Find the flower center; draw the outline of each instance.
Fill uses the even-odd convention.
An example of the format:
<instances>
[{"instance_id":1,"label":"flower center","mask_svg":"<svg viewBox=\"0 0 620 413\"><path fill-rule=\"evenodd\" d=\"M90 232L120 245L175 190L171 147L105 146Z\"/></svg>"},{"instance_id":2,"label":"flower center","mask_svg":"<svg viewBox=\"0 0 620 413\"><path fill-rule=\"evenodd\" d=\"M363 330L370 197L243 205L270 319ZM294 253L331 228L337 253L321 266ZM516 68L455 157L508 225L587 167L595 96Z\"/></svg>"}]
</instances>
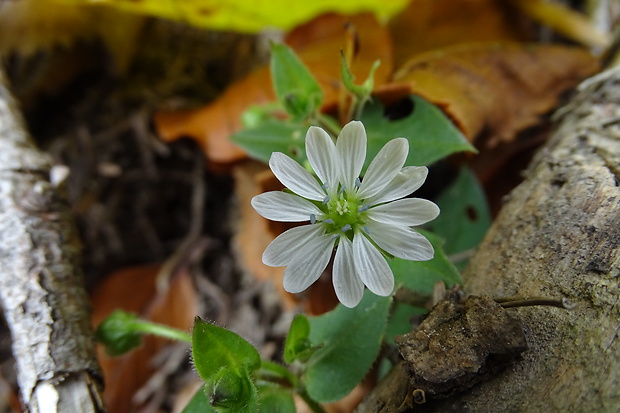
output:
<instances>
[{"instance_id":1,"label":"flower center","mask_svg":"<svg viewBox=\"0 0 620 413\"><path fill-rule=\"evenodd\" d=\"M323 206L326 218L323 222L326 226L326 232L333 234L340 234L344 232L348 235L353 235L353 231L357 228L363 227L365 224L363 217L365 210L361 204L360 200L353 196L348 195L345 191L329 199Z\"/></svg>"}]
</instances>

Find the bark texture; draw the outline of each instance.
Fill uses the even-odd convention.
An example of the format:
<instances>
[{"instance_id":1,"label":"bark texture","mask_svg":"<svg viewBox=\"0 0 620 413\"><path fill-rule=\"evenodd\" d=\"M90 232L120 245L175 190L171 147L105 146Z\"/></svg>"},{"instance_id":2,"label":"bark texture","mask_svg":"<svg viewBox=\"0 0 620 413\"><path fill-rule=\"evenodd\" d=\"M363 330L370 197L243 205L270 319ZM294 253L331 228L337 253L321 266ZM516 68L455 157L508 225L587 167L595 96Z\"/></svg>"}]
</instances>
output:
<instances>
[{"instance_id":1,"label":"bark texture","mask_svg":"<svg viewBox=\"0 0 620 413\"><path fill-rule=\"evenodd\" d=\"M544 307L509 309L523 324L529 345L521 360L488 381L451 398L415 406L414 412L475 412L479 413L568 412L620 412L620 234L620 69L612 69L584 82L570 104L556 114L557 129L547 144L541 149L528 168L525 181L511 193L492 227L464 274L466 293L476 295L534 297L566 297L577 307L572 310ZM357 411L366 412L402 411L402 396L394 397L389 388L378 388L376 393Z\"/></svg>"},{"instance_id":2,"label":"bark texture","mask_svg":"<svg viewBox=\"0 0 620 413\"><path fill-rule=\"evenodd\" d=\"M103 410L100 395L100 376L95 354L95 341L90 325L88 301L79 264L79 245L67 204L50 178L51 161L38 150L24 128L23 120L7 87L4 75L0 68L0 301L11 332L21 395L24 406L31 412L95 412Z\"/></svg>"}]
</instances>

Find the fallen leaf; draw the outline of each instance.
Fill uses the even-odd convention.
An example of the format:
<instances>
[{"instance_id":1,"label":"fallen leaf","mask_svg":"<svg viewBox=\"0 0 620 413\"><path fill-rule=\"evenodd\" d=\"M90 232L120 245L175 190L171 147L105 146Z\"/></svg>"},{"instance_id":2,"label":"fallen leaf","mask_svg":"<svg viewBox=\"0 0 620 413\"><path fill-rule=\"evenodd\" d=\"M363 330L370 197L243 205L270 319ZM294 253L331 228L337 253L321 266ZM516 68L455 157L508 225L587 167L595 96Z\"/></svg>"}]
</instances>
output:
<instances>
[{"instance_id":1,"label":"fallen leaf","mask_svg":"<svg viewBox=\"0 0 620 413\"><path fill-rule=\"evenodd\" d=\"M114 310L119 309L138 314L141 318L186 331L191 329L194 318L198 312L198 302L190 275L187 271L180 270L172 279L167 292L157 296L155 282L160 265L146 265L122 270L108 276L92 296L93 310L93 325L97 325ZM142 346L121 357L110 357L106 355L103 346L98 346L98 355L105 379L104 399L109 411L121 413L134 411L137 407L131 402L135 392L143 386L154 371L152 360L171 341L145 334L142 341Z\"/></svg>"},{"instance_id":2,"label":"fallen leaf","mask_svg":"<svg viewBox=\"0 0 620 413\"><path fill-rule=\"evenodd\" d=\"M484 144L491 149L501 142L510 141L519 131L537 124L541 117L557 105L562 93L573 87L582 79L596 72L599 67L598 61L584 49L557 45L531 45L512 43L481 43L454 46L418 55L407 62L393 77L394 84L387 88L377 90L377 94L388 101L410 93L419 95L443 109L470 140L476 142L478 150L482 150L481 138L488 137Z\"/></svg>"},{"instance_id":3,"label":"fallen leaf","mask_svg":"<svg viewBox=\"0 0 620 413\"><path fill-rule=\"evenodd\" d=\"M394 63L397 68L417 54L457 44L480 42L533 41L533 25L519 16L515 9L504 0L411 0L407 8L390 20L389 27L394 43Z\"/></svg>"},{"instance_id":4,"label":"fallen leaf","mask_svg":"<svg viewBox=\"0 0 620 413\"><path fill-rule=\"evenodd\" d=\"M344 47L347 37L347 24L355 25L359 38L359 52L351 67L352 73L361 80L366 78L374 61L379 58L383 62L375 74L375 84L378 86L385 83L392 70L391 42L387 29L378 23L375 17L370 14L347 16L330 14L322 16L294 30L287 36L286 41L296 52L320 83L324 94L324 107L335 107L340 89L340 50ZM191 111L158 112L154 119L159 135L166 141L172 141L189 136L200 144L210 162L219 163L230 163L246 158L246 153L230 142L228 137L242 128L241 114L251 106L276 101L272 86L269 68L264 66L227 88L219 98L207 106Z\"/></svg>"},{"instance_id":5,"label":"fallen leaf","mask_svg":"<svg viewBox=\"0 0 620 413\"><path fill-rule=\"evenodd\" d=\"M349 14L364 11L372 11L383 20L399 11L406 5L407 0L341 0L337 2L329 0L316 0L309 2L291 2L287 0L272 0L267 4L250 0L197 0L169 1L155 0L63 0L58 2L79 5L97 4L124 11L155 16L185 22L194 26L212 29L242 32L258 32L268 27L273 27L288 30L320 14L331 12L336 12Z\"/></svg>"}]
</instances>

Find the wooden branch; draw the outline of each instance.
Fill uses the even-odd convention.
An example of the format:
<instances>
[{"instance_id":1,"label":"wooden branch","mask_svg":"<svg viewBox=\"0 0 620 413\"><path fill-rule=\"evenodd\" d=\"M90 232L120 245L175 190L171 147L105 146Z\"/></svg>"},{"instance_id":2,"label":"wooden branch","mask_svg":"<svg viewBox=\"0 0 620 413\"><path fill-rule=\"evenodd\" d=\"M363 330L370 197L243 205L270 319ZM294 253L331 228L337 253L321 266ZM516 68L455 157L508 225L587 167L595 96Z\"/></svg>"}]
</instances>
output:
<instances>
[{"instance_id":1,"label":"wooden branch","mask_svg":"<svg viewBox=\"0 0 620 413\"><path fill-rule=\"evenodd\" d=\"M570 104L556 115L557 129L547 144L540 150L528 169L526 180L510 194L509 198L464 274L466 292L473 295L566 298L576 306L571 310L547 307L532 307L508 309L523 324L529 346L520 360L489 380L455 396L414 406L414 412L580 412L620 412L620 240L620 68L607 71L584 82ZM357 411L362 412L403 412L403 389L391 383L391 388L399 388L400 395L381 385ZM405 367L401 365L391 376L398 377Z\"/></svg>"},{"instance_id":2,"label":"wooden branch","mask_svg":"<svg viewBox=\"0 0 620 413\"><path fill-rule=\"evenodd\" d=\"M5 76L0 67L0 301L11 332L13 353L16 360L18 381L23 404L29 412L103 412L101 397L101 374L96 360L94 335L90 326L90 313L79 260L79 243L67 204L50 178L51 163L49 158L37 149L24 127L24 122L8 89Z\"/></svg>"}]
</instances>

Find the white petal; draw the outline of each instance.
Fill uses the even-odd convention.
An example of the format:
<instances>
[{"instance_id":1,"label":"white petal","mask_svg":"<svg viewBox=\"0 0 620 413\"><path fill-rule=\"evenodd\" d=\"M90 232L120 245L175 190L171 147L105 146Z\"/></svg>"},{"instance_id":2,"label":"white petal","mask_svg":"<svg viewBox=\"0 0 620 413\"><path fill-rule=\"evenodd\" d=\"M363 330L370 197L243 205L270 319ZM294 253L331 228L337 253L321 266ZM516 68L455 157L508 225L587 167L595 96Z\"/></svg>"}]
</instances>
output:
<instances>
[{"instance_id":1,"label":"white petal","mask_svg":"<svg viewBox=\"0 0 620 413\"><path fill-rule=\"evenodd\" d=\"M312 213L316 217L320 217L323 213L318 207L307 200L296 195L278 191L271 191L252 197L251 204L259 214L268 219L276 221L291 222L298 222L309 221Z\"/></svg>"},{"instance_id":2,"label":"white petal","mask_svg":"<svg viewBox=\"0 0 620 413\"><path fill-rule=\"evenodd\" d=\"M306 244L312 239L320 236L324 234L324 229L322 225L318 224L312 225L305 225L289 229L274 239L266 248L262 256L262 260L265 265L275 267L288 265L293 259L296 252L305 248Z\"/></svg>"},{"instance_id":3,"label":"white petal","mask_svg":"<svg viewBox=\"0 0 620 413\"><path fill-rule=\"evenodd\" d=\"M371 239L380 247L389 253L399 258L417 261L424 261L432 259L434 255L434 250L430 242L422 235L410 228L406 227L400 227L369 221L367 226L369 230Z\"/></svg>"},{"instance_id":4,"label":"white petal","mask_svg":"<svg viewBox=\"0 0 620 413\"><path fill-rule=\"evenodd\" d=\"M336 251L333 267L333 283L336 294L340 302L347 307L352 308L356 306L361 300L364 292L364 284L357 274L354 263L353 250L353 243L345 236L341 236L339 244Z\"/></svg>"},{"instance_id":5,"label":"white petal","mask_svg":"<svg viewBox=\"0 0 620 413\"><path fill-rule=\"evenodd\" d=\"M323 235L313 238L301 249L295 252L294 256L290 263L286 268L283 278L283 285L285 290L292 293L298 293L306 289L320 277L327 265L331 257L335 240L333 236L329 235Z\"/></svg>"},{"instance_id":6,"label":"white petal","mask_svg":"<svg viewBox=\"0 0 620 413\"><path fill-rule=\"evenodd\" d=\"M375 221L398 226L412 226L421 225L435 219L439 214L439 207L434 203L425 199L413 198L408 198L391 202L371 208L367 211L367 216Z\"/></svg>"},{"instance_id":7,"label":"white petal","mask_svg":"<svg viewBox=\"0 0 620 413\"><path fill-rule=\"evenodd\" d=\"M338 165L336 147L329 135L319 127L313 126L309 128L306 137L306 151L309 162L322 183L337 190L338 172Z\"/></svg>"},{"instance_id":8,"label":"white petal","mask_svg":"<svg viewBox=\"0 0 620 413\"><path fill-rule=\"evenodd\" d=\"M365 129L361 121L352 121L345 125L340 133L336 143L338 154L340 159L341 171L341 179L346 188L350 189L354 188L356 179L359 178L366 156L367 137Z\"/></svg>"},{"instance_id":9,"label":"white petal","mask_svg":"<svg viewBox=\"0 0 620 413\"><path fill-rule=\"evenodd\" d=\"M394 279L393 274L384 257L374 245L361 233L355 233L353 241L353 251L356 270L365 285L374 293L381 296L387 296L391 294L394 288Z\"/></svg>"},{"instance_id":10,"label":"white petal","mask_svg":"<svg viewBox=\"0 0 620 413\"><path fill-rule=\"evenodd\" d=\"M306 170L299 164L291 158L280 152L273 152L269 161L269 165L274 174L281 183L293 192L299 195L312 200L322 201L326 196L325 192L321 187L317 180Z\"/></svg>"},{"instance_id":11,"label":"white petal","mask_svg":"<svg viewBox=\"0 0 620 413\"><path fill-rule=\"evenodd\" d=\"M389 184L382 190L374 196L367 200L368 205L374 205L380 203L387 202L405 197L421 187L425 180L428 174L428 169L425 167L408 166L403 168Z\"/></svg>"},{"instance_id":12,"label":"white petal","mask_svg":"<svg viewBox=\"0 0 620 413\"><path fill-rule=\"evenodd\" d=\"M368 198L374 196L386 187L398 174L402 168L408 154L408 141L404 138L398 138L390 141L384 146L370 164L366 172L358 193L361 198Z\"/></svg>"}]
</instances>

